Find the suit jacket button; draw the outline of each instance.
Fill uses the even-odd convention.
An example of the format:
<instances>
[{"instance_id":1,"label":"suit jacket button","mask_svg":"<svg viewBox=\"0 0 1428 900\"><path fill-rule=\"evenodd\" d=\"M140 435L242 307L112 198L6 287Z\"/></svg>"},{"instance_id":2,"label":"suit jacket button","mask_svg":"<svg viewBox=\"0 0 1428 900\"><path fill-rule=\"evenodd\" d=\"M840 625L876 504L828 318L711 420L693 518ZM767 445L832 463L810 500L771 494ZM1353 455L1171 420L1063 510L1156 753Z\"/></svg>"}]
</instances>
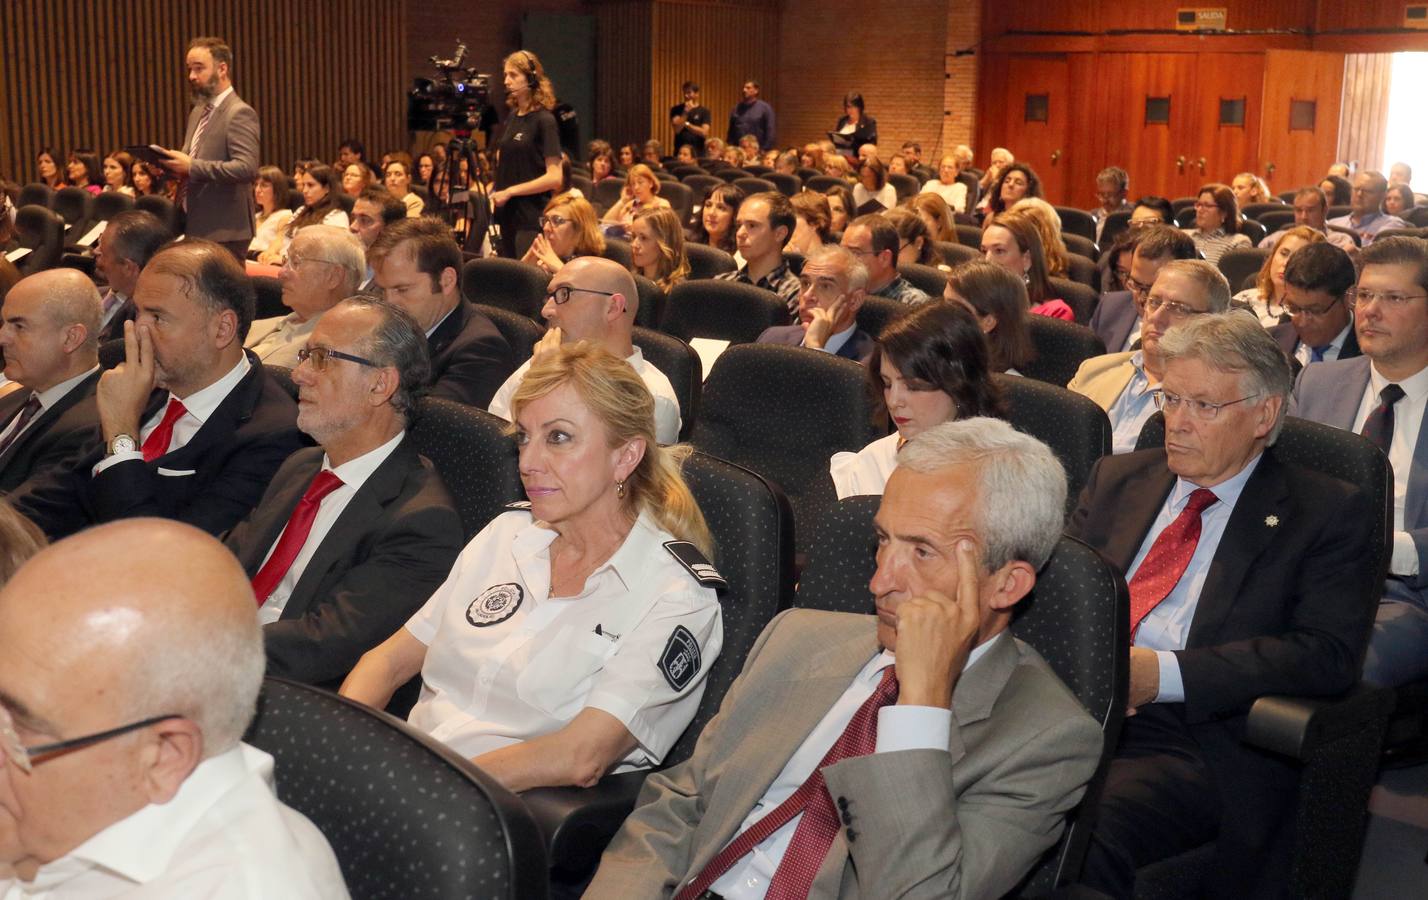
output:
<instances>
[{"instance_id":1,"label":"suit jacket button","mask_svg":"<svg viewBox=\"0 0 1428 900\"><path fill-rule=\"evenodd\" d=\"M852 817L845 810L842 816L842 820L845 825L851 825Z\"/></svg>"},{"instance_id":2,"label":"suit jacket button","mask_svg":"<svg viewBox=\"0 0 1428 900\"><path fill-rule=\"evenodd\" d=\"M846 810L849 804L847 798L844 796L839 796L837 799L837 804L840 809Z\"/></svg>"},{"instance_id":3,"label":"suit jacket button","mask_svg":"<svg viewBox=\"0 0 1428 900\"><path fill-rule=\"evenodd\" d=\"M846 838L849 843L856 841L857 832L849 827L846 831Z\"/></svg>"}]
</instances>

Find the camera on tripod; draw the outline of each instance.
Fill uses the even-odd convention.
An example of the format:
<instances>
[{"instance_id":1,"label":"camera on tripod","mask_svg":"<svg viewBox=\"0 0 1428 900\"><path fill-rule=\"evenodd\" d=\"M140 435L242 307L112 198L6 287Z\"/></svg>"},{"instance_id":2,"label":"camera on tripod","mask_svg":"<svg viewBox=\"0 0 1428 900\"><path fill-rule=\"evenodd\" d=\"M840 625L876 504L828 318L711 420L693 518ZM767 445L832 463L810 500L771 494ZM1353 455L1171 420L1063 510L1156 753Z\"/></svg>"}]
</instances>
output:
<instances>
[{"instance_id":1,"label":"camera on tripod","mask_svg":"<svg viewBox=\"0 0 1428 900\"><path fill-rule=\"evenodd\" d=\"M408 129L412 131L450 131L460 137L470 137L474 131L490 129L496 119L496 113L490 102L490 75L478 72L476 68L464 66L468 46L458 38L456 53L452 58L429 57L439 74L437 79L417 77L408 95Z\"/></svg>"}]
</instances>

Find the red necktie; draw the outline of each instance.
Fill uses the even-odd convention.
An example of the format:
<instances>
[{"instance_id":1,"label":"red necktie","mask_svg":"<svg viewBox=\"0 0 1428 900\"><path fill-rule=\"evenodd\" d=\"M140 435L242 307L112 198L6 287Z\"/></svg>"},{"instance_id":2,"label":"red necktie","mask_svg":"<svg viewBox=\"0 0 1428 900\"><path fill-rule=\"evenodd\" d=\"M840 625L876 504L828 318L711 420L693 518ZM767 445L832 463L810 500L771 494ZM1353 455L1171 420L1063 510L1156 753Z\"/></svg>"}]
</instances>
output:
<instances>
[{"instance_id":1,"label":"red necktie","mask_svg":"<svg viewBox=\"0 0 1428 900\"><path fill-rule=\"evenodd\" d=\"M766 896L767 900L802 900L807 897L813 880L827 855L840 825L839 815L827 790L822 769L845 758L868 755L876 749L877 711L896 700L898 689L895 667L890 665L883 670L882 679L873 693L854 714L847 728L804 783L780 805L733 840L709 862L694 880L676 894L676 900L694 900L744 856L801 812L802 816L791 841L770 883Z\"/></svg>"},{"instance_id":2,"label":"red necktie","mask_svg":"<svg viewBox=\"0 0 1428 900\"><path fill-rule=\"evenodd\" d=\"M150 462L166 454L172 439L174 425L186 412L184 405L178 398L171 396L163 418L159 424L143 443L141 449L145 461Z\"/></svg>"},{"instance_id":3,"label":"red necktie","mask_svg":"<svg viewBox=\"0 0 1428 900\"><path fill-rule=\"evenodd\" d=\"M1192 492L1184 509L1158 536L1129 583L1130 602L1130 624L1133 635L1144 617L1167 597L1183 575L1194 553L1201 534L1201 512L1219 500L1209 489L1199 488Z\"/></svg>"},{"instance_id":4,"label":"red necktie","mask_svg":"<svg viewBox=\"0 0 1428 900\"><path fill-rule=\"evenodd\" d=\"M8 436L0 443L0 455L3 455L23 432L29 423L41 409L41 404L37 395L33 393L21 409L15 419L15 425Z\"/></svg>"},{"instance_id":5,"label":"red necktie","mask_svg":"<svg viewBox=\"0 0 1428 900\"><path fill-rule=\"evenodd\" d=\"M343 482L332 471L324 469L318 473L298 503L267 561L251 581L258 606L262 606L283 578L306 542L322 500L331 492L342 486Z\"/></svg>"}]
</instances>

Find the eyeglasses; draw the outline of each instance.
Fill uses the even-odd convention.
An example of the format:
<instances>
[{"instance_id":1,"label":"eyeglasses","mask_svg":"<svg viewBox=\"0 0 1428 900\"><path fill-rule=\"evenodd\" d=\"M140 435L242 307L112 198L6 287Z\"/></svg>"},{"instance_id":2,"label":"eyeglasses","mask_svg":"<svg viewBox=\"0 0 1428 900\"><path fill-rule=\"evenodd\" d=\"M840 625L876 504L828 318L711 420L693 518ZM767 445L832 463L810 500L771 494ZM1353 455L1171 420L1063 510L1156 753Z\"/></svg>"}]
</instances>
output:
<instances>
[{"instance_id":1,"label":"eyeglasses","mask_svg":"<svg viewBox=\"0 0 1428 900\"><path fill-rule=\"evenodd\" d=\"M577 291L604 296L614 296L617 292L610 292L581 288L569 285L562 285L544 295L547 302L552 301L557 305L561 305L567 302L570 298L571 293Z\"/></svg>"},{"instance_id":2,"label":"eyeglasses","mask_svg":"<svg viewBox=\"0 0 1428 900\"><path fill-rule=\"evenodd\" d=\"M299 349L297 355L300 364L304 362L310 362L314 371L321 372L326 371L330 359L344 360L368 367L381 368L380 364L362 357L328 348L318 346Z\"/></svg>"},{"instance_id":3,"label":"eyeglasses","mask_svg":"<svg viewBox=\"0 0 1428 900\"><path fill-rule=\"evenodd\" d=\"M308 262L318 262L330 265L340 265L337 262L319 257L309 257L297 254L290 253L282 266L291 269L295 271Z\"/></svg>"},{"instance_id":4,"label":"eyeglasses","mask_svg":"<svg viewBox=\"0 0 1428 900\"><path fill-rule=\"evenodd\" d=\"M560 228L572 220L567 218L553 215L543 215L538 218L538 223L542 228L548 225L554 228Z\"/></svg>"},{"instance_id":5,"label":"eyeglasses","mask_svg":"<svg viewBox=\"0 0 1428 900\"><path fill-rule=\"evenodd\" d=\"M1258 392L1235 400L1218 403L1192 399L1162 390L1153 394L1156 408L1168 413L1182 407L1194 417L1203 421L1210 421L1215 419L1221 409L1259 397Z\"/></svg>"},{"instance_id":6,"label":"eyeglasses","mask_svg":"<svg viewBox=\"0 0 1428 900\"><path fill-rule=\"evenodd\" d=\"M1383 292L1369 291L1355 288L1348 291L1346 297L1351 307L1361 306L1373 302L1378 302L1392 308L1403 308L1409 301L1428 297L1428 294L1412 294L1408 295L1395 292Z\"/></svg>"},{"instance_id":7,"label":"eyeglasses","mask_svg":"<svg viewBox=\"0 0 1428 900\"><path fill-rule=\"evenodd\" d=\"M84 736L31 747L24 747L15 730L9 711L0 706L0 751L21 770L27 774L33 771L33 766L61 754L81 749L170 719L183 718L177 714L167 714L148 718L110 729Z\"/></svg>"},{"instance_id":8,"label":"eyeglasses","mask_svg":"<svg viewBox=\"0 0 1428 900\"><path fill-rule=\"evenodd\" d=\"M1145 308L1147 315L1154 314L1163 307L1172 318L1179 319L1201 314L1208 311L1195 309L1184 304L1159 297L1151 296L1145 300Z\"/></svg>"},{"instance_id":9,"label":"eyeglasses","mask_svg":"<svg viewBox=\"0 0 1428 900\"><path fill-rule=\"evenodd\" d=\"M1334 298L1329 304L1317 307L1304 307L1288 302L1282 304L1283 311L1292 317L1301 316L1308 318L1315 318L1325 315L1331 311L1344 297L1342 295Z\"/></svg>"},{"instance_id":10,"label":"eyeglasses","mask_svg":"<svg viewBox=\"0 0 1428 900\"><path fill-rule=\"evenodd\" d=\"M1133 296L1137 299L1146 294L1150 291L1153 285L1140 282L1131 277L1127 274L1124 279L1124 283Z\"/></svg>"},{"instance_id":11,"label":"eyeglasses","mask_svg":"<svg viewBox=\"0 0 1428 900\"><path fill-rule=\"evenodd\" d=\"M1214 209L1218 208L1218 204L1211 202L1200 202L1198 201L1193 204L1194 209Z\"/></svg>"}]
</instances>

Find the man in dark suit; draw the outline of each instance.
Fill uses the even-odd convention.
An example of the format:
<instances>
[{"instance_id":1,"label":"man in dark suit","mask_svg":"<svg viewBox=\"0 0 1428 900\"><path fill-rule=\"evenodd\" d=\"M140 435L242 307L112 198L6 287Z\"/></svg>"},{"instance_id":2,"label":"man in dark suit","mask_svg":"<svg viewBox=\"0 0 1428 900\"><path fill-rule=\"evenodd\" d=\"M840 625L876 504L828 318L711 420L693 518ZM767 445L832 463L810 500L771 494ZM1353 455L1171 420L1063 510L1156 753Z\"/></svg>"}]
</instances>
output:
<instances>
[{"instance_id":1,"label":"man in dark suit","mask_svg":"<svg viewBox=\"0 0 1428 900\"><path fill-rule=\"evenodd\" d=\"M1285 298L1283 306L1291 321L1272 326L1268 330L1284 351L1296 373L1310 363L1352 358L1360 354L1347 294L1354 287L1357 275L1353 262L1346 252L1326 242L1304 245L1290 257L1284 268Z\"/></svg>"},{"instance_id":2,"label":"man in dark suit","mask_svg":"<svg viewBox=\"0 0 1428 900\"><path fill-rule=\"evenodd\" d=\"M216 243L189 239L160 250L139 277L134 298L139 316L125 327L126 361L101 376L96 394L104 445L83 458L64 476L38 483L16 504L52 537L62 537L91 524L138 516L176 518L216 535L227 531L252 509L281 463L300 446L295 402L240 345L253 316L254 290L241 265Z\"/></svg>"},{"instance_id":3,"label":"man in dark suit","mask_svg":"<svg viewBox=\"0 0 1428 900\"><path fill-rule=\"evenodd\" d=\"M1363 674L1371 682L1393 686L1428 677L1428 432L1422 428L1428 397L1428 255L1422 240L1393 236L1375 241L1360 254L1362 270L1353 293L1355 330L1364 356L1306 366L1295 388L1298 416L1362 434L1384 450L1393 471L1393 539L1389 575L1379 602Z\"/></svg>"},{"instance_id":4,"label":"man in dark suit","mask_svg":"<svg viewBox=\"0 0 1428 900\"><path fill-rule=\"evenodd\" d=\"M410 317L387 301L360 297L345 300L324 314L309 337L293 377L301 392L297 426L320 444L297 452L277 472L257 508L225 540L253 580L271 673L335 688L363 654L400 628L446 578L461 547L462 523L436 470L412 446L405 430L429 365L424 338Z\"/></svg>"},{"instance_id":5,"label":"man in dark suit","mask_svg":"<svg viewBox=\"0 0 1428 900\"><path fill-rule=\"evenodd\" d=\"M368 263L373 267L377 284L387 299L408 312L427 336L431 361L430 394L485 409L502 383L516 368L510 347L490 319L460 296L461 251L446 225L438 219L425 217L404 220L386 227L368 249Z\"/></svg>"},{"instance_id":6,"label":"man in dark suit","mask_svg":"<svg viewBox=\"0 0 1428 900\"><path fill-rule=\"evenodd\" d=\"M1107 778L1083 875L1089 885L1117 897L1131 897L1137 868L1214 840L1217 852L1211 895L1230 897L1276 895L1286 876L1286 810L1294 795L1297 771L1284 761L1244 748L1240 741L1247 710L1258 696L1280 693L1334 695L1356 682L1378 591L1368 545L1382 522L1359 487L1280 461L1272 446L1285 413L1291 381L1286 358L1253 317L1230 312L1195 316L1161 336L1166 447L1103 458L1093 470L1067 531L1101 551L1128 576L1131 596L1130 711Z\"/></svg>"},{"instance_id":7,"label":"man in dark suit","mask_svg":"<svg viewBox=\"0 0 1428 900\"><path fill-rule=\"evenodd\" d=\"M29 481L52 472L64 472L72 458L97 446L101 438L94 394L99 375L96 335L99 329L99 295L91 282L75 269L55 269L28 276L17 283L5 298L0 344L4 357L6 376L24 387L0 400L0 494L23 493Z\"/></svg>"},{"instance_id":8,"label":"man in dark suit","mask_svg":"<svg viewBox=\"0 0 1428 900\"><path fill-rule=\"evenodd\" d=\"M1167 226L1145 226L1134 231L1130 272L1126 281L1128 290L1103 294L1090 321L1090 327L1103 341L1109 354L1130 351L1139 340L1142 321L1141 309L1161 267L1169 261L1195 259L1198 255L1194 243L1183 231Z\"/></svg>"},{"instance_id":9,"label":"man in dark suit","mask_svg":"<svg viewBox=\"0 0 1428 900\"><path fill-rule=\"evenodd\" d=\"M152 213L137 209L122 212L110 219L96 246L95 267L107 282L108 288L101 298L102 310L101 330L96 334L99 342L122 338L124 322L135 319L135 308L132 297L139 274L162 245L174 237Z\"/></svg>"},{"instance_id":10,"label":"man in dark suit","mask_svg":"<svg viewBox=\"0 0 1428 900\"><path fill-rule=\"evenodd\" d=\"M799 279L801 291L798 297L798 324L770 327L760 334L756 341L803 347L866 363L873 350L873 338L857 326L857 314L866 298L867 269L852 253L840 246L824 244L808 256Z\"/></svg>"},{"instance_id":11,"label":"man in dark suit","mask_svg":"<svg viewBox=\"0 0 1428 900\"><path fill-rule=\"evenodd\" d=\"M209 239L227 248L241 263L255 232L255 211L252 187L258 172L260 127L257 113L234 93L231 77L233 50L218 37L199 37L190 42L186 55L186 71L195 102L189 116L182 150L157 149L169 156L162 164L183 180L180 190L182 205L186 212L186 236Z\"/></svg>"}]
</instances>

